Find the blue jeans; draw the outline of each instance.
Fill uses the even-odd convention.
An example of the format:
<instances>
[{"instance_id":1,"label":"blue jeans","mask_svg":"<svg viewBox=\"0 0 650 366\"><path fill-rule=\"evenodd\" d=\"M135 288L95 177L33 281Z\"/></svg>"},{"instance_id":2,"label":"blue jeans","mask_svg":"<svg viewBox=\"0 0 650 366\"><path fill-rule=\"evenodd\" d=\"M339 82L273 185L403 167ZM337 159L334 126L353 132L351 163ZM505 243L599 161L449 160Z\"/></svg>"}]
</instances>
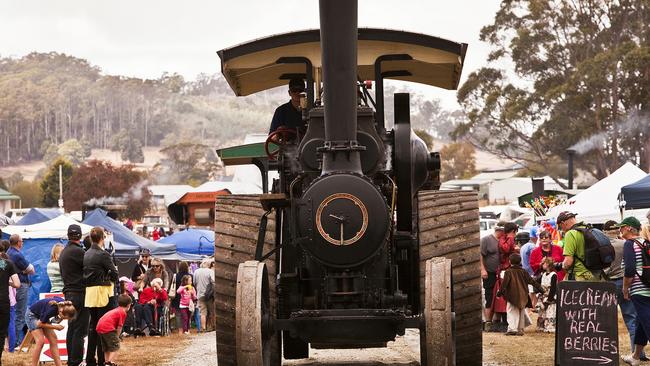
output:
<instances>
[{"instance_id":1,"label":"blue jeans","mask_svg":"<svg viewBox=\"0 0 650 366\"><path fill-rule=\"evenodd\" d=\"M633 352L635 347L634 339L636 331L637 313L632 300L625 300L623 296L622 290L623 284L623 279L619 279L615 281L617 289L617 299L621 312L622 316L630 337L630 347ZM641 352L641 357L645 357L645 353Z\"/></svg>"},{"instance_id":2,"label":"blue jeans","mask_svg":"<svg viewBox=\"0 0 650 366\"><path fill-rule=\"evenodd\" d=\"M201 330L201 326L200 315L201 317L200 311L198 305L196 307L195 305L194 318L197 330L198 331L200 332Z\"/></svg>"},{"instance_id":3,"label":"blue jeans","mask_svg":"<svg viewBox=\"0 0 650 366\"><path fill-rule=\"evenodd\" d=\"M17 346L16 341L16 336L15 331L8 331L8 348L9 352L14 352L14 348ZM16 318L15 306L11 306L10 309L10 314L8 330L15 330L16 328L15 324Z\"/></svg>"},{"instance_id":4,"label":"blue jeans","mask_svg":"<svg viewBox=\"0 0 650 366\"><path fill-rule=\"evenodd\" d=\"M20 345L25 335L23 329L25 326L25 317L29 295L30 284L21 284L20 288L16 289L16 299L15 312L16 316L15 321L15 332L16 336L15 341L16 341L15 345Z\"/></svg>"},{"instance_id":5,"label":"blue jeans","mask_svg":"<svg viewBox=\"0 0 650 366\"><path fill-rule=\"evenodd\" d=\"M635 334L634 341L635 345L639 345L644 346L648 343L648 338L650 334L650 297L638 295L632 295L631 298L637 313Z\"/></svg>"}]
</instances>

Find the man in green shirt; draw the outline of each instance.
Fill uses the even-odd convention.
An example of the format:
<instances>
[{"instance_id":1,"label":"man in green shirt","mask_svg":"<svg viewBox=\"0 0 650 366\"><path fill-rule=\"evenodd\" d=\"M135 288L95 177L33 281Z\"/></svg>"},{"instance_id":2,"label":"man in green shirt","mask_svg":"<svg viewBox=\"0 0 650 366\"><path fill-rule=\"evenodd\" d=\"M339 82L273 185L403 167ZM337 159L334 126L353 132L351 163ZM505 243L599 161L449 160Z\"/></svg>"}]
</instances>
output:
<instances>
[{"instance_id":1,"label":"man in green shirt","mask_svg":"<svg viewBox=\"0 0 650 366\"><path fill-rule=\"evenodd\" d=\"M564 234L563 241L564 242L563 251L564 256L563 267L569 274L569 279L574 279L577 281L602 281L602 271L591 271L585 267L584 261L585 255L585 243L584 236L580 231L573 229L576 226L586 226L582 223L578 223L574 213L564 211L559 214L557 218L557 224Z\"/></svg>"}]
</instances>

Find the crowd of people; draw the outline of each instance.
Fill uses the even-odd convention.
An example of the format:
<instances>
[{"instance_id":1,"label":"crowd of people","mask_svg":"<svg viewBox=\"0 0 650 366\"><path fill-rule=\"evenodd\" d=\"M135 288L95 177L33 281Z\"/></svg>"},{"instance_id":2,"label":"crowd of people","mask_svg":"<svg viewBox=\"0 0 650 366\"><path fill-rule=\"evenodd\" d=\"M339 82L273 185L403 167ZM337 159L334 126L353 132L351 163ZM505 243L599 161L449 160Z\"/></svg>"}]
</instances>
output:
<instances>
[{"instance_id":1,"label":"crowd of people","mask_svg":"<svg viewBox=\"0 0 650 366\"><path fill-rule=\"evenodd\" d=\"M618 294L617 298L622 317L630 336L630 344L633 354L621 357L626 364L635 365L648 360L643 350L650 335L650 225L643 225L636 217L627 217L620 222L608 221L596 232L592 226L578 221L575 214L564 211L554 220L543 221L529 231L520 231L516 223L500 222L495 228L493 233L482 238L480 244L481 258L480 262L485 301L484 318L484 332L502 332L510 336L523 336L525 328L532 324L532 313L537 313L536 331L555 333L556 321L556 304L557 284L564 280L587 281L609 281L615 284ZM612 254L609 261L596 265L588 256L591 243L602 231L602 241L608 241Z\"/></svg>"},{"instance_id":2,"label":"crowd of people","mask_svg":"<svg viewBox=\"0 0 650 366\"><path fill-rule=\"evenodd\" d=\"M17 233L0 242L0 346L0 366L3 351L14 352L29 333L36 345L32 349L31 365L36 366L46 339L50 345L51 356L56 366L61 366L56 332L64 329L62 321L67 320L66 346L67 350L67 365L112 366L122 337L158 336L165 335L176 328L181 335L189 334L193 319L198 332L214 329L214 316L212 310L214 275L214 261L208 258L198 264L181 261L176 263L176 272L172 273L161 259L153 257L148 249L140 250L138 261L129 278L120 274L111 255L105 246L106 233L102 227L93 227L88 236L83 238L81 226L73 224L68 227L68 243L53 245L47 271L52 288L45 297L28 306L30 287L30 276L36 272L22 253L23 241ZM87 344L84 354L84 340L87 336Z\"/></svg>"}]
</instances>

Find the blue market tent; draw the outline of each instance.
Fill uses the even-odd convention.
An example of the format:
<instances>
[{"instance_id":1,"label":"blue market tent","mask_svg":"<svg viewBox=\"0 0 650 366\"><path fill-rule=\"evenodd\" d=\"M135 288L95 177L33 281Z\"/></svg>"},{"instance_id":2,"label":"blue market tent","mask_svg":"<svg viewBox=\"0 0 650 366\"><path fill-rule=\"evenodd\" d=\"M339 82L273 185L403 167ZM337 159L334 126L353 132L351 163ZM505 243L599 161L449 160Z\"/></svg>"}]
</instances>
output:
<instances>
[{"instance_id":1,"label":"blue market tent","mask_svg":"<svg viewBox=\"0 0 650 366\"><path fill-rule=\"evenodd\" d=\"M111 232L116 246L116 255L123 256L135 257L140 248L146 248L150 250L153 255L165 259L167 256L176 254L176 246L172 244L167 244L155 242L140 236L124 226L119 222L107 216L107 212L99 208L87 213L83 223L92 226L100 226ZM117 245L126 245L133 248L128 255L123 255L126 253L117 253Z\"/></svg>"},{"instance_id":2,"label":"blue market tent","mask_svg":"<svg viewBox=\"0 0 650 366\"><path fill-rule=\"evenodd\" d=\"M628 210L650 208L650 175L649 175L635 182L622 187L621 190L622 195L625 202L625 208Z\"/></svg>"},{"instance_id":3,"label":"blue market tent","mask_svg":"<svg viewBox=\"0 0 650 366\"><path fill-rule=\"evenodd\" d=\"M41 223L55 218L63 214L59 208L33 208L15 224L17 225L29 225Z\"/></svg>"},{"instance_id":4,"label":"blue market tent","mask_svg":"<svg viewBox=\"0 0 650 366\"><path fill-rule=\"evenodd\" d=\"M175 244L178 252L199 255L212 255L214 252L214 240L215 236L214 232L209 230L195 229L190 228L173 234L173 235L160 239L157 243L170 243Z\"/></svg>"}]
</instances>

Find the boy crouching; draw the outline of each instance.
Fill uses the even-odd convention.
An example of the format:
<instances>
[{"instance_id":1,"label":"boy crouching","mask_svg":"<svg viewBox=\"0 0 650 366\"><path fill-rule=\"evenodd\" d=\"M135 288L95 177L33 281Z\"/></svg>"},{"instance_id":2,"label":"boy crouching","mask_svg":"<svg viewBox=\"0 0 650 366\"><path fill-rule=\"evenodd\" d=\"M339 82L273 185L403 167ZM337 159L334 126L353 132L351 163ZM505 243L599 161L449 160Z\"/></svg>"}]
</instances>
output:
<instances>
[{"instance_id":1,"label":"boy crouching","mask_svg":"<svg viewBox=\"0 0 650 366\"><path fill-rule=\"evenodd\" d=\"M528 289L529 284L533 286L538 292L545 292L540 284L531 277L521 266L521 256L513 252L509 258L511 263L511 267L505 271L504 278L498 296L503 295L507 302L507 313L508 329L506 335L523 335L526 321L526 306L529 300Z\"/></svg>"},{"instance_id":2,"label":"boy crouching","mask_svg":"<svg viewBox=\"0 0 650 366\"><path fill-rule=\"evenodd\" d=\"M128 312L131 306L132 301L129 295L121 294L118 298L118 307L112 310L111 310L101 317L97 324L96 330L100 338L105 360L105 366L116 366L113 360L120 347L120 335Z\"/></svg>"}]
</instances>

